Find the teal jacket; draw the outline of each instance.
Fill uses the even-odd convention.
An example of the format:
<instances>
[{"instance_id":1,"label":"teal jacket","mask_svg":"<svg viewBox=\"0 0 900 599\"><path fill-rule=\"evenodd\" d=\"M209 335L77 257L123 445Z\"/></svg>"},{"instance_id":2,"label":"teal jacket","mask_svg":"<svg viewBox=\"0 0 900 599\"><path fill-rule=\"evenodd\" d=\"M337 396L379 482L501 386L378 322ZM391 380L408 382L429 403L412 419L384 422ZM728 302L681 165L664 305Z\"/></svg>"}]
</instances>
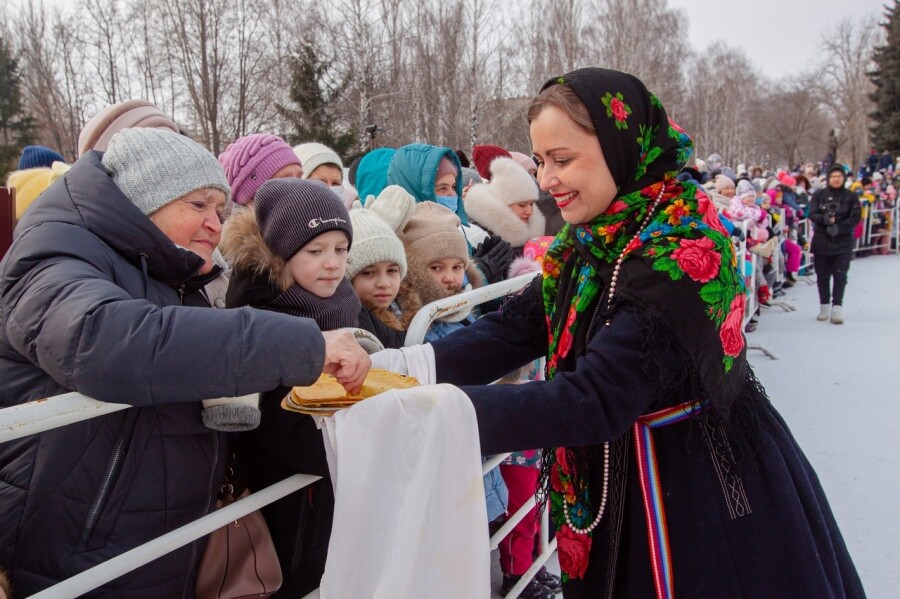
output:
<instances>
[{"instance_id":1,"label":"teal jacket","mask_svg":"<svg viewBox=\"0 0 900 599\"><path fill-rule=\"evenodd\" d=\"M461 166L458 157L452 149L424 144L409 144L398 149L391 160L387 175L387 185L399 185L408 191L415 199L416 203L427 201L436 202L436 198L434 190L436 177L439 164L442 158L446 156L455 166L457 170L457 188L458 201L456 213L464 227L469 224L465 211L461 194L462 190Z\"/></svg>"},{"instance_id":2,"label":"teal jacket","mask_svg":"<svg viewBox=\"0 0 900 599\"><path fill-rule=\"evenodd\" d=\"M361 201L365 206L369 196L377 197L387 185L387 173L391 160L396 152L395 148L378 148L364 155L359 162L356 173L356 188Z\"/></svg>"}]
</instances>

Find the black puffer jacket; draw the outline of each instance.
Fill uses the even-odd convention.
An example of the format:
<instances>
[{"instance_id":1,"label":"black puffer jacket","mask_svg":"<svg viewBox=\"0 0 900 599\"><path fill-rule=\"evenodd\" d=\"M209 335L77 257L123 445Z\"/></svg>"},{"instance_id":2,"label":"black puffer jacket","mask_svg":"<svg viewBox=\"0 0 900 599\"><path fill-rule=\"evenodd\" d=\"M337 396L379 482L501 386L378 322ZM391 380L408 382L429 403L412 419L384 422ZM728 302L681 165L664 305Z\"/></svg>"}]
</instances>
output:
<instances>
[{"instance_id":1,"label":"black puffer jacket","mask_svg":"<svg viewBox=\"0 0 900 599\"><path fill-rule=\"evenodd\" d=\"M834 255L852 252L854 243L853 232L860 220L861 210L860 201L856 194L842 187L838 189L828 186L813 193L809 207L809 217L814 226L814 233L810 250L813 254L826 255ZM833 207L836 218L833 228L827 221L827 214Z\"/></svg>"},{"instance_id":2,"label":"black puffer jacket","mask_svg":"<svg viewBox=\"0 0 900 599\"><path fill-rule=\"evenodd\" d=\"M13 244L0 266L0 408L74 390L103 401L131 404L136 407L0 445L0 566L9 569L17 595L26 596L202 516L209 511L222 478L225 437L203 426L199 399L245 395L285 385L312 384L323 366L324 341L314 321L248 309L226 310L182 306L187 283L203 263L197 255L178 248L122 194L102 168L99 155L92 152L81 159L34 204L17 227ZM204 543L194 542L99 588L92 595L138 598L191 597L194 593L194 572Z\"/></svg>"}]
</instances>

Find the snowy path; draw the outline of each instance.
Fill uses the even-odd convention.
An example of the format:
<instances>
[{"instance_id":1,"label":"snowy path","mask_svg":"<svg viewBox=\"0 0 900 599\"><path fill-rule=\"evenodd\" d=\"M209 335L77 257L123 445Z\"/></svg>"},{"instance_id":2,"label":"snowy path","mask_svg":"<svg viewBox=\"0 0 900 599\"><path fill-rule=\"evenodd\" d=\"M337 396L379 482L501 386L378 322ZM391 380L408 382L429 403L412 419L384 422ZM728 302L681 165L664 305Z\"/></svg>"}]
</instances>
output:
<instances>
[{"instance_id":1,"label":"snowy path","mask_svg":"<svg viewBox=\"0 0 900 599\"><path fill-rule=\"evenodd\" d=\"M818 302L816 286L799 283L780 298L798 309L788 313L777 307L765 308L756 331L747 336L750 343L761 343L780 359L774 362L757 351L750 351L750 360L778 410L782 414L820 478L870 599L897 598L900 587L900 414L897 410L900 396L900 255L863 257L852 262L844 302L845 325L817 322Z\"/></svg>"}]
</instances>

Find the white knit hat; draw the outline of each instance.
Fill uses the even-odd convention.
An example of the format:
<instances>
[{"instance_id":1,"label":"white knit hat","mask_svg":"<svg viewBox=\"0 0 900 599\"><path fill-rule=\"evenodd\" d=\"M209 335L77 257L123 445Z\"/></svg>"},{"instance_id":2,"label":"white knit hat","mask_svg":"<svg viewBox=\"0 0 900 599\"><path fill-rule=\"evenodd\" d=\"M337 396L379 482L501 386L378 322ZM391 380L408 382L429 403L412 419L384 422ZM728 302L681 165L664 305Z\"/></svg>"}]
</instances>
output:
<instances>
[{"instance_id":1,"label":"white knit hat","mask_svg":"<svg viewBox=\"0 0 900 599\"><path fill-rule=\"evenodd\" d=\"M488 185L492 194L507 206L526 201L534 201L538 199L539 191L534 178L519 164L513 158L497 158L490 164L491 178Z\"/></svg>"},{"instance_id":2,"label":"white knit hat","mask_svg":"<svg viewBox=\"0 0 900 599\"><path fill-rule=\"evenodd\" d=\"M230 188L223 169L214 155L190 138L166 129L142 128L131 128L123 130L112 137L102 158L102 164L111 175L116 185L145 215L150 215L171 202L199 189L216 188L225 194L226 200L230 199Z\"/></svg>"},{"instance_id":3,"label":"white knit hat","mask_svg":"<svg viewBox=\"0 0 900 599\"><path fill-rule=\"evenodd\" d=\"M346 275L351 281L357 274L370 265L380 262L393 262L399 266L401 278L405 277L407 273L407 263L403 244L388 224L374 212L365 208L360 208L350 211L350 218L354 235L353 244L348 254Z\"/></svg>"},{"instance_id":4,"label":"white knit hat","mask_svg":"<svg viewBox=\"0 0 900 599\"><path fill-rule=\"evenodd\" d=\"M316 168L324 164L334 165L341 170L343 178L343 165L341 160L334 150L322 144L311 142L294 146L293 151L300 160L303 170L303 178L307 180Z\"/></svg>"}]
</instances>

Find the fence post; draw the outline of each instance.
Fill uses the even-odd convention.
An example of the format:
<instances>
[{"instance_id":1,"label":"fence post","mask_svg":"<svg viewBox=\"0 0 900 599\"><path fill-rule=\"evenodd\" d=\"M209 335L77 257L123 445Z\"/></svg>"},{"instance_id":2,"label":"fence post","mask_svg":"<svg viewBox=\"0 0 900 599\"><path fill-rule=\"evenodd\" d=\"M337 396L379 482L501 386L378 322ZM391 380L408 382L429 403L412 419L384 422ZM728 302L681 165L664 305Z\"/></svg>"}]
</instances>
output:
<instances>
[{"instance_id":1,"label":"fence post","mask_svg":"<svg viewBox=\"0 0 900 599\"><path fill-rule=\"evenodd\" d=\"M15 221L16 210L15 209L15 188L0 187L0 260L4 256L6 252L12 244L13 233L16 222Z\"/></svg>"}]
</instances>

